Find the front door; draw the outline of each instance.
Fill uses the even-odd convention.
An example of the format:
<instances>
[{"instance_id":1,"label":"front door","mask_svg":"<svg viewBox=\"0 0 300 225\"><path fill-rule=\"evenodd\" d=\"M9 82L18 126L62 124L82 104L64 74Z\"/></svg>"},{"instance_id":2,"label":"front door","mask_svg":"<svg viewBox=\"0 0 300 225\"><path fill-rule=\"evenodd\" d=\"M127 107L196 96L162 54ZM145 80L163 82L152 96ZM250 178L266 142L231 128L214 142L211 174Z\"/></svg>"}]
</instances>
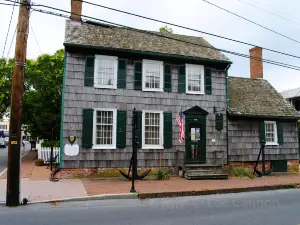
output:
<instances>
[{"instance_id":1,"label":"front door","mask_svg":"<svg viewBox=\"0 0 300 225\"><path fill-rule=\"evenodd\" d=\"M205 119L196 119L192 120L187 120L186 123L186 136L185 134L186 140L185 138L186 144L186 163L206 163L206 126Z\"/></svg>"}]
</instances>

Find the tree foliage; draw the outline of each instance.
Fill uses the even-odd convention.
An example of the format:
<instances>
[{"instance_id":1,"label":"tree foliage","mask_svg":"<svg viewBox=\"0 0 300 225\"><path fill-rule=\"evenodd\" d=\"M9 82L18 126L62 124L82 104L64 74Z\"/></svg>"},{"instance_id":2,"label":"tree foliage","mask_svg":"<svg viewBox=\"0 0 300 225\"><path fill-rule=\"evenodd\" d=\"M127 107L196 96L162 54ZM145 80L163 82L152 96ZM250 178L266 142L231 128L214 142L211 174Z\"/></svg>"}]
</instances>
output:
<instances>
[{"instance_id":1,"label":"tree foliage","mask_svg":"<svg viewBox=\"0 0 300 225\"><path fill-rule=\"evenodd\" d=\"M22 124L26 125L25 128L27 132L32 135L30 136L51 139L53 128L55 140L59 138L60 126L61 98L64 53L63 48L52 55L46 54L40 56L35 60L27 60L26 65L24 79L24 90L22 114ZM5 97L6 101L1 101L0 112L0 116L6 111L10 104L11 82L13 59L11 59L6 63L0 61L0 87L4 87ZM1 100L2 95L3 94L0 94L0 101Z\"/></svg>"},{"instance_id":2,"label":"tree foliage","mask_svg":"<svg viewBox=\"0 0 300 225\"><path fill-rule=\"evenodd\" d=\"M173 33L173 29L166 26L162 27L159 29L160 32L165 33Z\"/></svg>"}]
</instances>

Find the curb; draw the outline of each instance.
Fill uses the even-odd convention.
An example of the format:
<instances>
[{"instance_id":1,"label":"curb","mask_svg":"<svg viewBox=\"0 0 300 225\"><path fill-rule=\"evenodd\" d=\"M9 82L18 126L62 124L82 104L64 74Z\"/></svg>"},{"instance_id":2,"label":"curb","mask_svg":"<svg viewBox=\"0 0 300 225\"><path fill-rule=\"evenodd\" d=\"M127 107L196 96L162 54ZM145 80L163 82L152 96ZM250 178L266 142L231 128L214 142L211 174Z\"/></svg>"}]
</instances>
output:
<instances>
[{"instance_id":1,"label":"curb","mask_svg":"<svg viewBox=\"0 0 300 225\"><path fill-rule=\"evenodd\" d=\"M153 193L144 193L138 194L138 198L141 199L162 198L182 197L189 196L211 195L216 194L240 193L243 192L264 191L274 190L285 189L293 189L300 185L299 183L295 184L288 184L276 185L268 186L248 187L243 188L223 189L217 189L207 190L193 191L173 192Z\"/></svg>"}]
</instances>

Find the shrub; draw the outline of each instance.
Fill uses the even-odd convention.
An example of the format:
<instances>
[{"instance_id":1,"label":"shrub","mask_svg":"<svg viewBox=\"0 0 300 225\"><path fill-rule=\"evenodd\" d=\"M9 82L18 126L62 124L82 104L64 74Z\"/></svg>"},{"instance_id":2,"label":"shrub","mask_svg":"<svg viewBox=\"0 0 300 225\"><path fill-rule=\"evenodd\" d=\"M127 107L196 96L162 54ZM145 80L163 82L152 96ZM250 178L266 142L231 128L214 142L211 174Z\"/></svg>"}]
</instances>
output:
<instances>
[{"instance_id":1,"label":"shrub","mask_svg":"<svg viewBox=\"0 0 300 225\"><path fill-rule=\"evenodd\" d=\"M157 178L157 180L169 180L171 178L170 174L168 170L158 169L160 170L157 170L155 174Z\"/></svg>"},{"instance_id":2,"label":"shrub","mask_svg":"<svg viewBox=\"0 0 300 225\"><path fill-rule=\"evenodd\" d=\"M60 147L60 142L58 141L47 141L49 140L42 142L41 147Z\"/></svg>"},{"instance_id":3,"label":"shrub","mask_svg":"<svg viewBox=\"0 0 300 225\"><path fill-rule=\"evenodd\" d=\"M251 170L249 168L245 167L234 167L231 169L231 173L233 176L240 177L245 177L252 178L254 177Z\"/></svg>"},{"instance_id":4,"label":"shrub","mask_svg":"<svg viewBox=\"0 0 300 225\"><path fill-rule=\"evenodd\" d=\"M35 165L38 166L43 166L44 164L44 160L42 159L38 159L35 161Z\"/></svg>"}]
</instances>

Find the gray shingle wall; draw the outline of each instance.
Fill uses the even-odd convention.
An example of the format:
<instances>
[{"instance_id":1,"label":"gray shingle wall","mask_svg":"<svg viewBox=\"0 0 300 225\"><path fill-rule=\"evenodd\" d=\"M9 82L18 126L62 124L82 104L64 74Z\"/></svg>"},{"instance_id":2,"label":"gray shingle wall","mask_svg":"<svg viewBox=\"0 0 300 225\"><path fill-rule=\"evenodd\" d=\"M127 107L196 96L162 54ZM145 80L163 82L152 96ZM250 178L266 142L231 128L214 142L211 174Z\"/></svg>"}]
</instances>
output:
<instances>
[{"instance_id":1,"label":"gray shingle wall","mask_svg":"<svg viewBox=\"0 0 300 225\"><path fill-rule=\"evenodd\" d=\"M259 127L259 121L251 120L229 120L228 129L228 137L229 147L228 158L229 162L256 161L259 153L260 148ZM276 146L266 146L265 151L266 156L266 160L299 159L299 152L297 131L296 122L284 122L283 125L283 144Z\"/></svg>"},{"instance_id":2,"label":"gray shingle wall","mask_svg":"<svg viewBox=\"0 0 300 225\"><path fill-rule=\"evenodd\" d=\"M113 167L128 167L130 158L132 153L131 142L131 113L134 107L138 110L160 110L172 112L173 122L173 148L161 150L138 150L138 167L157 167L161 165L172 167L177 165L177 151L179 151L180 162L183 162L185 148L184 143L180 144L178 140L179 134L179 129L177 124L175 124L175 118L181 102L183 111L184 111L196 105L209 112L207 119L207 144L206 148L207 154L207 163L213 163L213 151L224 151L226 158L226 121L224 121L224 129L218 133L215 129L215 116L213 113L213 107L222 108L226 108L226 91L225 72L212 71L212 95L194 95L182 94L177 92L178 80L178 65L172 65L172 92L145 92L133 90L133 76L134 72L133 61L128 60L127 73L127 88L114 90L106 89L98 89L91 87L84 87L85 56L80 54L73 54L67 53L66 76L64 94L64 113L63 136L63 145L68 143L67 137L74 134L77 138L77 142L81 147L82 127L82 112L84 108L114 108L127 111L127 145L126 149L102 150L84 149L80 147L80 154L74 157L63 155L63 168L67 168L98 167L102 168ZM217 139L213 145L211 139ZM221 157L219 153L216 157Z\"/></svg>"}]
</instances>

